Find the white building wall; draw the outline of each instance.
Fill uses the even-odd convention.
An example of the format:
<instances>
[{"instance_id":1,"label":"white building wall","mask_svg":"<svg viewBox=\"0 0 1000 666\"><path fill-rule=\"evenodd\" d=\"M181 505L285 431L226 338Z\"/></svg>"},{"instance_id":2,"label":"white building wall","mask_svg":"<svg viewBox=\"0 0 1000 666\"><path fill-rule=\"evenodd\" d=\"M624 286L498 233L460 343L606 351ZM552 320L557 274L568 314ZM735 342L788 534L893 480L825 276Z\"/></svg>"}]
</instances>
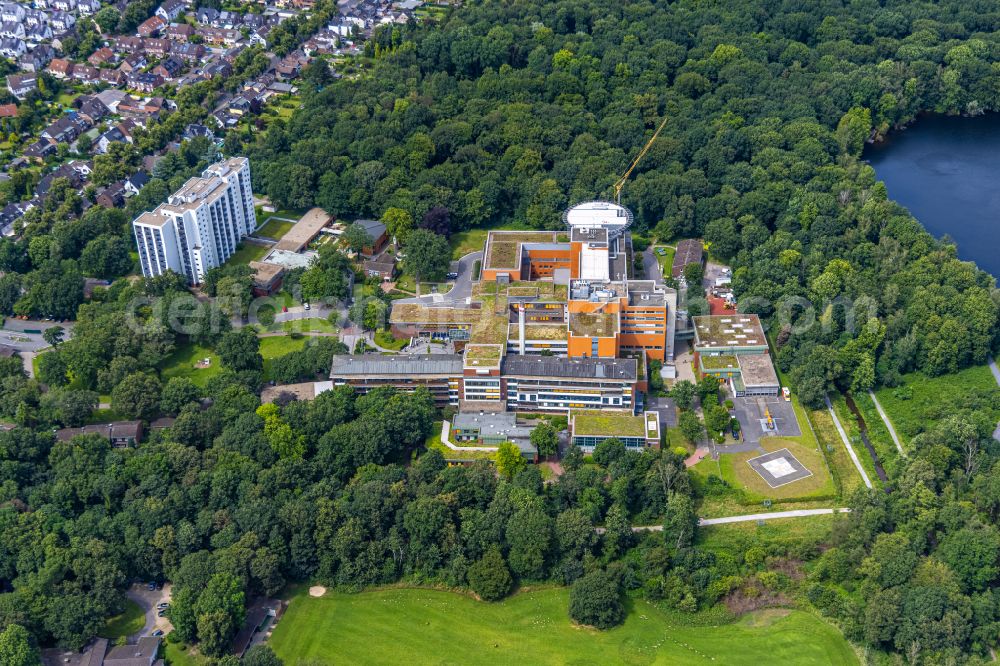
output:
<instances>
[{"instance_id":1,"label":"white building wall","mask_svg":"<svg viewBox=\"0 0 1000 666\"><path fill-rule=\"evenodd\" d=\"M150 254L152 237L139 229L143 226L138 219L132 222L144 274L150 277L161 274L169 269L188 277L189 281L200 283L208 270L221 265L233 254L242 238L257 229L250 178L249 160L240 157L240 162L229 160L212 165L203 172L202 178L221 181L221 189L214 188L202 203L180 197L180 192L175 194L180 199L159 207L155 214L171 217L172 222L155 228L162 231L156 242L162 252Z\"/></svg>"}]
</instances>

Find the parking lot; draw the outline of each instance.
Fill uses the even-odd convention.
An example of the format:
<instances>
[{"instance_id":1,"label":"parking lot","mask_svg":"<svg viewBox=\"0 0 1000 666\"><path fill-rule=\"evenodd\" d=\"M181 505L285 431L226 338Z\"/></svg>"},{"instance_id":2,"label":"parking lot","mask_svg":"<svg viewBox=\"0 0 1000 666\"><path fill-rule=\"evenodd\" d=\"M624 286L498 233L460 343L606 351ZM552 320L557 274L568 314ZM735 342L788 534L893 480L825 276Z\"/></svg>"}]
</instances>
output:
<instances>
[{"instance_id":1,"label":"parking lot","mask_svg":"<svg viewBox=\"0 0 1000 666\"><path fill-rule=\"evenodd\" d=\"M793 409L792 403L780 397L762 396L733 398L734 410L740 423L744 439L748 443L757 444L763 436L779 436L796 437L802 434ZM768 413L773 424L773 429L769 430L766 425Z\"/></svg>"}]
</instances>

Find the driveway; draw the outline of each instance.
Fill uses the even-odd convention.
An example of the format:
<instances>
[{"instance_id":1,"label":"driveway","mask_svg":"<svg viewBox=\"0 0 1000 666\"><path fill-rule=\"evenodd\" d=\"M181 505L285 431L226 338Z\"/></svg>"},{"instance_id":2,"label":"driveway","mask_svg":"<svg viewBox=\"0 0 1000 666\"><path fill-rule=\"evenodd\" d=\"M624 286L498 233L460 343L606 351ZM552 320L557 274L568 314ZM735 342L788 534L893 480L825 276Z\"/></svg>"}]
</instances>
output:
<instances>
[{"instance_id":1,"label":"driveway","mask_svg":"<svg viewBox=\"0 0 1000 666\"><path fill-rule=\"evenodd\" d=\"M652 244L643 253L643 266L646 279L650 279L660 286L664 283L662 271L661 272Z\"/></svg>"},{"instance_id":2,"label":"driveway","mask_svg":"<svg viewBox=\"0 0 1000 666\"><path fill-rule=\"evenodd\" d=\"M449 291L443 294L429 294L417 297L399 299L393 302L402 303L443 304L447 303L454 304L464 303L472 295L473 279L473 271L475 262L482 259L482 252L478 251L463 256L457 263L457 268L453 265L452 270L459 274Z\"/></svg>"},{"instance_id":3,"label":"driveway","mask_svg":"<svg viewBox=\"0 0 1000 666\"><path fill-rule=\"evenodd\" d=\"M145 625L138 633L128 637L130 643L136 643L140 637L148 636L157 629L161 629L166 636L173 628L167 617L158 617L157 603L169 602L171 598L171 585L167 582L162 589L149 590L147 583L136 583L129 588L126 593L127 597L142 608L145 614Z\"/></svg>"}]
</instances>

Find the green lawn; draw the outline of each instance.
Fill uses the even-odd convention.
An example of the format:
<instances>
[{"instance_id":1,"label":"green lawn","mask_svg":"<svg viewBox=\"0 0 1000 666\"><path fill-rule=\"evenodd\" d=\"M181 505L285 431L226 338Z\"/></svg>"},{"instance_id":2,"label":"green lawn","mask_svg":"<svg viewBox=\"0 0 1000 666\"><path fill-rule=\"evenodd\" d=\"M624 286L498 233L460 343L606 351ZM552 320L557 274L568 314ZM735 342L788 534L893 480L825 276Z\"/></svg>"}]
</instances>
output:
<instances>
[{"instance_id":1,"label":"green lawn","mask_svg":"<svg viewBox=\"0 0 1000 666\"><path fill-rule=\"evenodd\" d=\"M163 655L167 666L202 666L209 662L206 658L196 653L191 653L191 649L186 645L181 645L174 643L164 642L164 646Z\"/></svg>"},{"instance_id":2,"label":"green lawn","mask_svg":"<svg viewBox=\"0 0 1000 666\"><path fill-rule=\"evenodd\" d=\"M697 532L697 544L701 548L727 554L742 553L752 546L773 547L793 549L806 544L811 545L828 542L835 521L847 520L846 516L831 514L768 520L762 526L753 521L700 527Z\"/></svg>"},{"instance_id":3,"label":"green lawn","mask_svg":"<svg viewBox=\"0 0 1000 666\"><path fill-rule=\"evenodd\" d=\"M291 352L301 350L305 345L307 341L307 337L302 337L294 338L290 336L274 336L268 337L260 338L260 354L266 360L272 359L282 356Z\"/></svg>"},{"instance_id":4,"label":"green lawn","mask_svg":"<svg viewBox=\"0 0 1000 666\"><path fill-rule=\"evenodd\" d=\"M452 259L455 260L472 252L482 250L488 233L491 230L531 230L531 228L523 224L517 223L510 223L488 230L486 229L473 229L452 234L449 238L449 243L452 250Z\"/></svg>"},{"instance_id":5,"label":"green lawn","mask_svg":"<svg viewBox=\"0 0 1000 666\"><path fill-rule=\"evenodd\" d=\"M749 614L731 625L692 627L688 616L665 612L646 601L636 601L623 626L604 632L573 626L568 617L568 589L548 588L521 593L498 604L483 603L466 596L443 591L397 588L350 594L329 592L319 599L300 594L292 599L269 643L285 664L345 664L398 663L403 654L407 664L706 664L713 661L720 664L858 664L856 656L838 629L805 612L771 609Z\"/></svg>"},{"instance_id":6,"label":"green lawn","mask_svg":"<svg viewBox=\"0 0 1000 666\"><path fill-rule=\"evenodd\" d=\"M221 371L221 362L219 356L211 349L199 345L189 344L177 348L171 355L161 363L159 367L161 378L164 383L173 377L188 377L196 386L204 387L210 379ZM210 358L210 367L202 368L195 368L196 362L205 358Z\"/></svg>"},{"instance_id":7,"label":"green lawn","mask_svg":"<svg viewBox=\"0 0 1000 666\"><path fill-rule=\"evenodd\" d=\"M277 358L294 351L298 351L304 348L309 338L303 337L293 338L290 336L274 336L268 337L260 338L260 353L264 360L263 365L263 372L264 380L268 382L271 378L271 373L273 364Z\"/></svg>"},{"instance_id":8,"label":"green lawn","mask_svg":"<svg viewBox=\"0 0 1000 666\"><path fill-rule=\"evenodd\" d=\"M246 264L252 261L258 261L271 249L267 246L246 242L240 244L235 252L227 259L226 263L230 265L237 265Z\"/></svg>"},{"instance_id":9,"label":"green lawn","mask_svg":"<svg viewBox=\"0 0 1000 666\"><path fill-rule=\"evenodd\" d=\"M270 332L276 331L293 332L312 332L335 333L339 330L337 326L325 319L311 318L299 319L272 324L264 329Z\"/></svg>"},{"instance_id":10,"label":"green lawn","mask_svg":"<svg viewBox=\"0 0 1000 666\"><path fill-rule=\"evenodd\" d=\"M809 501L834 498L836 489L821 453L814 448L802 445L796 438L767 437L761 440L761 446L768 452L787 449L808 469L812 472L811 476L774 488L770 487L758 473L746 461L763 454L757 451L721 455L717 462L707 457L692 469L700 477L707 478L710 473L719 476L732 486L743 490L742 502L749 504L759 504L769 498L772 502Z\"/></svg>"},{"instance_id":11,"label":"green lawn","mask_svg":"<svg viewBox=\"0 0 1000 666\"><path fill-rule=\"evenodd\" d=\"M988 415L994 423L1000 419L1000 401L997 397L1000 391L987 364L968 368L952 374L932 378L918 372L903 375L903 385L895 388L880 388L876 392L879 401L889 416L904 445L917 435L958 411L977 411Z\"/></svg>"},{"instance_id":12,"label":"green lawn","mask_svg":"<svg viewBox=\"0 0 1000 666\"><path fill-rule=\"evenodd\" d=\"M264 225L255 232L255 235L273 239L279 240L294 226L294 222L290 222L279 219L272 215L270 215Z\"/></svg>"},{"instance_id":13,"label":"green lawn","mask_svg":"<svg viewBox=\"0 0 1000 666\"><path fill-rule=\"evenodd\" d=\"M380 346L387 349L398 351L408 344L409 338L396 339L389 331L383 330L378 330L375 335L375 342Z\"/></svg>"},{"instance_id":14,"label":"green lawn","mask_svg":"<svg viewBox=\"0 0 1000 666\"><path fill-rule=\"evenodd\" d=\"M654 248L654 254L661 269L669 271L672 266L675 253L675 249L673 246L661 245L656 245ZM665 253L662 255L656 250L661 250Z\"/></svg>"},{"instance_id":15,"label":"green lawn","mask_svg":"<svg viewBox=\"0 0 1000 666\"><path fill-rule=\"evenodd\" d=\"M133 635L143 629L145 622L145 615L143 609L131 600L128 600L122 614L108 619L103 630L99 632L100 636L107 638L113 641L120 637Z\"/></svg>"}]
</instances>

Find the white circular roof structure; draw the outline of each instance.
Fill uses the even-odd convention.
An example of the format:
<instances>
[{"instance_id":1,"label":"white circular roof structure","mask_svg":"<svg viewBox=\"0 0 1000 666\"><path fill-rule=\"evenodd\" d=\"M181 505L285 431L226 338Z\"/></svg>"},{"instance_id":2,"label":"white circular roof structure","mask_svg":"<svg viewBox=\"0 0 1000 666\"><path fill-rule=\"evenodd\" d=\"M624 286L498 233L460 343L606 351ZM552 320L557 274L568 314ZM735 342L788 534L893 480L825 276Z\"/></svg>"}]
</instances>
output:
<instances>
[{"instance_id":1,"label":"white circular roof structure","mask_svg":"<svg viewBox=\"0 0 1000 666\"><path fill-rule=\"evenodd\" d=\"M625 207L612 202L595 200L577 204L567 209L563 215L564 221L570 229L589 229L602 228L608 231L609 240L616 237L622 233L631 225L633 218L631 211Z\"/></svg>"}]
</instances>

